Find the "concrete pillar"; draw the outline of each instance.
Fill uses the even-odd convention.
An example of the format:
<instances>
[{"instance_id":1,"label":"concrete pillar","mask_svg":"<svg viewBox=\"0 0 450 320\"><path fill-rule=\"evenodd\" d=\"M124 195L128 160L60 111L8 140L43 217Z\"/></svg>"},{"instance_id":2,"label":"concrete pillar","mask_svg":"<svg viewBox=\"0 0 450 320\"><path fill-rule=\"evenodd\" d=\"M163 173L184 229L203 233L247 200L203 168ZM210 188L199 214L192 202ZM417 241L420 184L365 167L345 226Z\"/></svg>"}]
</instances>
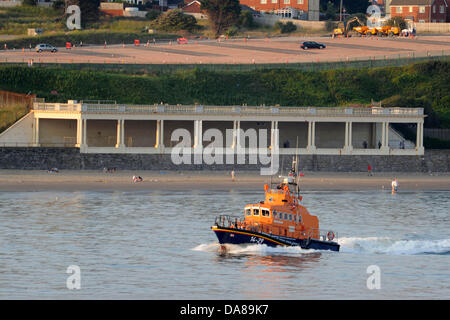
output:
<instances>
[{"instance_id":1,"label":"concrete pillar","mask_svg":"<svg viewBox=\"0 0 450 320\"><path fill-rule=\"evenodd\" d=\"M417 129L416 146L416 150L418 153L419 154L424 154L423 139L423 121L421 121L417 123Z\"/></svg>"},{"instance_id":2,"label":"concrete pillar","mask_svg":"<svg viewBox=\"0 0 450 320\"><path fill-rule=\"evenodd\" d=\"M83 121L80 117L78 120L77 118L77 128L76 143L75 147L80 148L82 144L83 125Z\"/></svg>"},{"instance_id":3,"label":"concrete pillar","mask_svg":"<svg viewBox=\"0 0 450 320\"><path fill-rule=\"evenodd\" d=\"M271 140L270 149L279 148L279 134L276 133L276 130L278 130L278 121L272 121L271 124Z\"/></svg>"},{"instance_id":4,"label":"concrete pillar","mask_svg":"<svg viewBox=\"0 0 450 320\"><path fill-rule=\"evenodd\" d=\"M230 148L234 150L236 146L236 140L237 126L237 122L235 119L233 122L233 132L232 143Z\"/></svg>"},{"instance_id":5,"label":"concrete pillar","mask_svg":"<svg viewBox=\"0 0 450 320\"><path fill-rule=\"evenodd\" d=\"M39 118L34 117L33 128L33 145L34 147L38 147L40 146L39 139Z\"/></svg>"},{"instance_id":6,"label":"concrete pillar","mask_svg":"<svg viewBox=\"0 0 450 320\"><path fill-rule=\"evenodd\" d=\"M82 152L82 153L87 151L87 119L81 119L81 139L80 152Z\"/></svg>"},{"instance_id":7,"label":"concrete pillar","mask_svg":"<svg viewBox=\"0 0 450 320\"><path fill-rule=\"evenodd\" d=\"M193 145L194 151L194 164L202 164L202 152L203 148L202 129L202 120L195 120L194 123L194 147Z\"/></svg>"},{"instance_id":8,"label":"concrete pillar","mask_svg":"<svg viewBox=\"0 0 450 320\"><path fill-rule=\"evenodd\" d=\"M352 143L352 123L351 121L347 121L346 123L345 121L345 138L344 151L347 152L351 152L353 148Z\"/></svg>"},{"instance_id":9,"label":"concrete pillar","mask_svg":"<svg viewBox=\"0 0 450 320\"><path fill-rule=\"evenodd\" d=\"M382 125L382 132L381 147L380 152L383 153L389 153L389 123L387 122L383 122Z\"/></svg>"},{"instance_id":10,"label":"concrete pillar","mask_svg":"<svg viewBox=\"0 0 450 320\"><path fill-rule=\"evenodd\" d=\"M236 138L235 138L236 140L235 149L243 147L241 145L241 140L240 142L241 136L240 125L240 121L236 121L236 130L235 134Z\"/></svg>"},{"instance_id":11,"label":"concrete pillar","mask_svg":"<svg viewBox=\"0 0 450 320\"><path fill-rule=\"evenodd\" d=\"M125 147L124 140L124 120L120 119L118 120L117 121L117 139L116 148L121 148Z\"/></svg>"},{"instance_id":12,"label":"concrete pillar","mask_svg":"<svg viewBox=\"0 0 450 320\"><path fill-rule=\"evenodd\" d=\"M83 145L87 146L87 119L83 119L83 126L82 143Z\"/></svg>"},{"instance_id":13,"label":"concrete pillar","mask_svg":"<svg viewBox=\"0 0 450 320\"><path fill-rule=\"evenodd\" d=\"M161 151L163 151L164 147L164 120L157 120L156 123L156 137L155 146L153 146Z\"/></svg>"},{"instance_id":14,"label":"concrete pillar","mask_svg":"<svg viewBox=\"0 0 450 320\"><path fill-rule=\"evenodd\" d=\"M194 120L194 143L193 147L195 148L202 147L202 120Z\"/></svg>"},{"instance_id":15,"label":"concrete pillar","mask_svg":"<svg viewBox=\"0 0 450 320\"><path fill-rule=\"evenodd\" d=\"M308 141L307 150L310 152L314 152L316 148L315 145L315 121L309 121L308 124Z\"/></svg>"},{"instance_id":16,"label":"concrete pillar","mask_svg":"<svg viewBox=\"0 0 450 320\"><path fill-rule=\"evenodd\" d=\"M156 136L154 148L159 148L160 144L161 134L161 120L157 120L156 123Z\"/></svg>"}]
</instances>

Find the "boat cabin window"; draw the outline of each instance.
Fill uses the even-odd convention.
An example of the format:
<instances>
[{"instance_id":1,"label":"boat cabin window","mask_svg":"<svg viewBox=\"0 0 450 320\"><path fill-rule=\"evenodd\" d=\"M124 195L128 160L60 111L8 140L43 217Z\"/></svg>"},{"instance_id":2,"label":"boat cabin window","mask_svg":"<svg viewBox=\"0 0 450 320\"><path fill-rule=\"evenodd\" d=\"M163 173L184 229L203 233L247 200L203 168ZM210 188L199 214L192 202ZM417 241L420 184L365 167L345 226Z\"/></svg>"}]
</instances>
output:
<instances>
[{"instance_id":1,"label":"boat cabin window","mask_svg":"<svg viewBox=\"0 0 450 320\"><path fill-rule=\"evenodd\" d=\"M246 216L251 216L252 212L253 211L249 208L247 209L245 209Z\"/></svg>"},{"instance_id":2,"label":"boat cabin window","mask_svg":"<svg viewBox=\"0 0 450 320\"><path fill-rule=\"evenodd\" d=\"M262 209L261 211L261 215L264 217L269 217L270 215L270 211L266 209Z\"/></svg>"},{"instance_id":3,"label":"boat cabin window","mask_svg":"<svg viewBox=\"0 0 450 320\"><path fill-rule=\"evenodd\" d=\"M260 209L258 208L254 208L253 211L253 215L255 216L259 216L260 212Z\"/></svg>"}]
</instances>

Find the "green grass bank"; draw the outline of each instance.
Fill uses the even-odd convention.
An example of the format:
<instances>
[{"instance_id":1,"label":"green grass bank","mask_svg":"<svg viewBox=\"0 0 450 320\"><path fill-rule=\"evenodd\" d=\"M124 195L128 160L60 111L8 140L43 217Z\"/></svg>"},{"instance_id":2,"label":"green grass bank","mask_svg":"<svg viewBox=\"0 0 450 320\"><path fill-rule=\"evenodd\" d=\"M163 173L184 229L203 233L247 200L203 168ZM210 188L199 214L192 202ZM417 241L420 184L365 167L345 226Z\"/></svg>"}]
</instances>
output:
<instances>
[{"instance_id":1,"label":"green grass bank","mask_svg":"<svg viewBox=\"0 0 450 320\"><path fill-rule=\"evenodd\" d=\"M427 115L425 127L435 127L450 128L450 59L417 63L405 66L395 67L328 70L311 72L302 70L272 69L238 71L178 70L171 73L155 73L129 74L116 71L98 71L48 67L44 68L34 67L0 65L0 89L24 93L30 92L49 101L64 102L69 99L88 100L115 100L119 103L152 104L157 103L182 104L239 105L245 104L252 105L311 106L328 107L370 103L372 99L376 101L382 101L384 106L413 107L423 107Z\"/></svg>"}]
</instances>

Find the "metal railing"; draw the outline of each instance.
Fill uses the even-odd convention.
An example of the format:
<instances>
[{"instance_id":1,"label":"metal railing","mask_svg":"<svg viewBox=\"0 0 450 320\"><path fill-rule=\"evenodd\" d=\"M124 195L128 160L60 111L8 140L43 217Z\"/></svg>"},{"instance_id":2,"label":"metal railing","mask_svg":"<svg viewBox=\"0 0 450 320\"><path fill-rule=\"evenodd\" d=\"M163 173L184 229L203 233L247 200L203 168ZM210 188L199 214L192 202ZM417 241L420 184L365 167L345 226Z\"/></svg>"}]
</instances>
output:
<instances>
[{"instance_id":1,"label":"metal railing","mask_svg":"<svg viewBox=\"0 0 450 320\"><path fill-rule=\"evenodd\" d=\"M247 223L244 218L235 216L225 215L220 215L215 218L215 225L219 227L232 228L237 229L248 230L263 233L271 233L271 228L263 225L259 224L257 226ZM314 228L310 228L307 232L289 232L293 238L302 239L318 239L324 241L336 241L338 238L338 233L330 230L327 231Z\"/></svg>"},{"instance_id":2,"label":"metal railing","mask_svg":"<svg viewBox=\"0 0 450 320\"><path fill-rule=\"evenodd\" d=\"M191 114L242 115L301 116L321 116L319 117L335 116L356 117L367 116L412 117L419 117L424 115L423 108L398 108L362 107L291 107L269 106L214 106L192 105L164 105L160 104L148 105L101 104L80 104L46 103L36 102L32 105L34 110L43 111L81 112L92 113L124 113L128 114L143 113L185 114Z\"/></svg>"},{"instance_id":3,"label":"metal railing","mask_svg":"<svg viewBox=\"0 0 450 320\"><path fill-rule=\"evenodd\" d=\"M105 70L120 71L130 73L143 70L147 72L162 74L172 73L181 70L191 70L195 69L205 71L219 72L224 71L244 71L261 70L282 69L311 71L315 72L320 71L336 69L352 69L397 66L402 66L417 62L436 60L447 60L450 55L450 50L431 50L424 52L411 52L379 55L369 55L357 57L345 57L338 58L328 61L314 60L299 62L279 63L230 63L226 64L184 63L167 64L163 59L152 64L140 63L134 58L126 59L122 58L92 59L87 61L70 58L39 57L33 61L33 67L41 68L50 67L65 68L83 70ZM27 65L30 59L18 56L12 57L0 57L0 63L16 65Z\"/></svg>"},{"instance_id":4,"label":"metal railing","mask_svg":"<svg viewBox=\"0 0 450 320\"><path fill-rule=\"evenodd\" d=\"M220 215L215 218L215 225L219 227L232 228L237 228L238 226L242 226L242 228L245 224L245 218L235 216L225 215Z\"/></svg>"},{"instance_id":5,"label":"metal railing","mask_svg":"<svg viewBox=\"0 0 450 320\"><path fill-rule=\"evenodd\" d=\"M34 102L33 105L33 110L44 111L53 111L72 112L80 112L81 110L81 104L58 103L56 103Z\"/></svg>"}]
</instances>

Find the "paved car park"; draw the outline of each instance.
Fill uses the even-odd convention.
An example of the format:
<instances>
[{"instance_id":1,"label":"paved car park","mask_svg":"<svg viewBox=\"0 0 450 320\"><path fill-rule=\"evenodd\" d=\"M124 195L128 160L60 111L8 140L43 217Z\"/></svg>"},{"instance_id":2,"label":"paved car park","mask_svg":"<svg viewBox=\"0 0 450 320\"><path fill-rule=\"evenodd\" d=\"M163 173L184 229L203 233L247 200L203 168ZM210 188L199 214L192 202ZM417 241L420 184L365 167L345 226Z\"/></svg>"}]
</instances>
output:
<instances>
[{"instance_id":1,"label":"paved car park","mask_svg":"<svg viewBox=\"0 0 450 320\"><path fill-rule=\"evenodd\" d=\"M221 64L226 63L235 64L322 62L343 61L347 60L388 59L414 57L430 55L450 55L450 36L420 36L416 39L404 38L362 38L354 37L350 38L302 37L288 37L253 39L237 39L216 41L212 40L191 40L187 43L179 44L176 41L144 44L135 47L133 38L127 45L117 45L72 47L72 49L60 48L58 52L54 53L47 52L37 53L32 50L19 48L4 50L0 50L0 62L26 62L32 59L36 63L42 62L55 63L95 63L180 64L184 63L195 64ZM326 45L326 49L316 50L303 50L299 47L303 41L316 41Z\"/></svg>"}]
</instances>

